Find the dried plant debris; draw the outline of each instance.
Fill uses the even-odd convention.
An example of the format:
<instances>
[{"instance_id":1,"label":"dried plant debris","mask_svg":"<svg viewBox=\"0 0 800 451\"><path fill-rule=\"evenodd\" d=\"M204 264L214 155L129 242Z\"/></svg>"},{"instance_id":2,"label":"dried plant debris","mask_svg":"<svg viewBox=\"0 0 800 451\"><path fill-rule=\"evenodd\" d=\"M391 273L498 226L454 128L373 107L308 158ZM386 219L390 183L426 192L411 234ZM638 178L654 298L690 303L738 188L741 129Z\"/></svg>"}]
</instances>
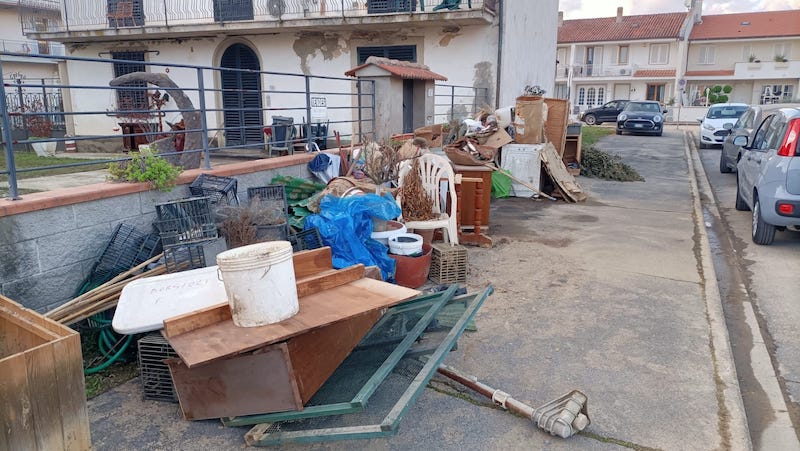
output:
<instances>
[{"instance_id":1,"label":"dried plant debris","mask_svg":"<svg viewBox=\"0 0 800 451\"><path fill-rule=\"evenodd\" d=\"M221 234L226 238L228 245L232 248L255 243L259 241L257 235L259 226L279 225L286 223L286 215L283 209L282 201L276 206L274 202L264 201L256 198L247 206L226 206L218 208L216 212L216 222Z\"/></svg>"},{"instance_id":2,"label":"dried plant debris","mask_svg":"<svg viewBox=\"0 0 800 451\"><path fill-rule=\"evenodd\" d=\"M424 221L437 218L433 211L433 201L430 195L426 192L422 183L418 159L414 159L410 171L403 179L402 194L402 210L403 218L407 221Z\"/></svg>"},{"instance_id":3,"label":"dried plant debris","mask_svg":"<svg viewBox=\"0 0 800 451\"><path fill-rule=\"evenodd\" d=\"M583 151L581 166L581 175L608 180L625 182L628 181L645 181L645 179L633 168L622 161L622 157L602 151L592 146Z\"/></svg>"}]
</instances>

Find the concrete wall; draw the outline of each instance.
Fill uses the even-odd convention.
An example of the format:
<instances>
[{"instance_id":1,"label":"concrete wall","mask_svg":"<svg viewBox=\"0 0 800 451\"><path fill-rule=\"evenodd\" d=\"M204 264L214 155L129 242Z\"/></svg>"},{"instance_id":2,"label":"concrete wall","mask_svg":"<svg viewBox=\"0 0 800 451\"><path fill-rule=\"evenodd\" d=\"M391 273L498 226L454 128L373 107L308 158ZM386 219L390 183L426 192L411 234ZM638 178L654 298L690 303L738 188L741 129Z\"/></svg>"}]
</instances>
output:
<instances>
[{"instance_id":1,"label":"concrete wall","mask_svg":"<svg viewBox=\"0 0 800 451\"><path fill-rule=\"evenodd\" d=\"M749 55L753 55L763 62L773 61L776 54L776 46L787 44L790 48L789 54L784 55L789 61L800 59L800 37L784 38L777 40L739 40L735 41L706 43L702 41L691 41L689 47L688 71L715 70L733 70L736 62L749 62ZM706 45L714 48L715 59L713 64L700 64L700 55Z\"/></svg>"},{"instance_id":2,"label":"concrete wall","mask_svg":"<svg viewBox=\"0 0 800 451\"><path fill-rule=\"evenodd\" d=\"M32 309L46 311L72 298L102 252L116 225L122 222L133 225L144 231L148 231L155 216L155 204L186 197L189 193L187 185L178 185L171 192L151 191L140 192L69 205L59 206L8 216L0 217L0 293ZM287 167L237 175L239 199L245 202L247 187L267 185L276 174L308 178L312 177L304 163ZM48 193L57 196L58 192Z\"/></svg>"}]
</instances>

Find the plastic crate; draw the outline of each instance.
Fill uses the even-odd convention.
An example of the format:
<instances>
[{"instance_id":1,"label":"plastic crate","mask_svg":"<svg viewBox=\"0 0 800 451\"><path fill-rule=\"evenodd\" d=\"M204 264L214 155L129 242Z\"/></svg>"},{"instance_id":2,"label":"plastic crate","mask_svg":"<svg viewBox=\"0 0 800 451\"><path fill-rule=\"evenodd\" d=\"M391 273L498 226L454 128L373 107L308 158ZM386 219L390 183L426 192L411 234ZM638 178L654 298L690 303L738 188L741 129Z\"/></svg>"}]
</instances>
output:
<instances>
[{"instance_id":1,"label":"plastic crate","mask_svg":"<svg viewBox=\"0 0 800 451\"><path fill-rule=\"evenodd\" d=\"M289 236L289 241L291 242L294 252L305 250L317 249L325 246L317 228L310 228L312 229L305 230Z\"/></svg>"},{"instance_id":2,"label":"plastic crate","mask_svg":"<svg viewBox=\"0 0 800 451\"><path fill-rule=\"evenodd\" d=\"M114 277L147 260L160 252L160 244L158 236L139 231L132 225L120 223L116 227L97 262L92 269L89 277L91 281L101 283Z\"/></svg>"},{"instance_id":3,"label":"plastic crate","mask_svg":"<svg viewBox=\"0 0 800 451\"><path fill-rule=\"evenodd\" d=\"M156 205L157 219L154 224L159 233L164 248L171 246L218 238L217 228L211 213L209 197L199 197L174 201Z\"/></svg>"},{"instance_id":4,"label":"plastic crate","mask_svg":"<svg viewBox=\"0 0 800 451\"><path fill-rule=\"evenodd\" d=\"M194 196L208 196L212 205L230 205L239 206L237 191L238 182L236 178L217 176L206 174L200 174L189 186L190 193Z\"/></svg>"},{"instance_id":5,"label":"plastic crate","mask_svg":"<svg viewBox=\"0 0 800 451\"><path fill-rule=\"evenodd\" d=\"M275 202L282 206L283 210L288 213L288 205L286 196L285 185L266 185L268 186L256 187L251 187L247 189L248 197L250 203L257 198L261 201L270 203Z\"/></svg>"},{"instance_id":6,"label":"plastic crate","mask_svg":"<svg viewBox=\"0 0 800 451\"><path fill-rule=\"evenodd\" d=\"M193 243L195 244L179 245L170 247L164 250L164 259L167 273L172 273L201 268L206 267L205 255L204 254L203 243Z\"/></svg>"},{"instance_id":7,"label":"plastic crate","mask_svg":"<svg viewBox=\"0 0 800 451\"><path fill-rule=\"evenodd\" d=\"M431 265L429 273L429 279L438 284L465 283L467 274L467 250L464 246L458 245L452 246L446 243L432 243L432 252Z\"/></svg>"},{"instance_id":8,"label":"plastic crate","mask_svg":"<svg viewBox=\"0 0 800 451\"><path fill-rule=\"evenodd\" d=\"M178 402L169 368L163 361L167 359L179 356L159 332L142 337L138 342L138 361L144 399L160 401Z\"/></svg>"},{"instance_id":9,"label":"plastic crate","mask_svg":"<svg viewBox=\"0 0 800 451\"><path fill-rule=\"evenodd\" d=\"M256 240L260 242L267 241L287 241L289 237L288 230L288 223L282 223L284 224L270 225L256 225Z\"/></svg>"}]
</instances>

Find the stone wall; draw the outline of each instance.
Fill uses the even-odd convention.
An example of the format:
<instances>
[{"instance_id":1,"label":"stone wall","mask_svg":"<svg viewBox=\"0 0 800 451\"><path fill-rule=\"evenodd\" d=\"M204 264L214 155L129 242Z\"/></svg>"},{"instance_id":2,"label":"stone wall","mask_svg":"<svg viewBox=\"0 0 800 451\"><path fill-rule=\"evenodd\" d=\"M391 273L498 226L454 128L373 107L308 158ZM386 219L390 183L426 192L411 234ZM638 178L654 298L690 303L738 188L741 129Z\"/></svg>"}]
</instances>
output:
<instances>
[{"instance_id":1,"label":"stone wall","mask_svg":"<svg viewBox=\"0 0 800 451\"><path fill-rule=\"evenodd\" d=\"M44 312L72 298L104 249L116 225L123 222L148 232L154 217L156 204L189 196L188 184L201 172L237 177L240 201L247 202L247 187L268 185L274 176L279 174L297 177L310 178L307 166L310 155L292 156L223 166L212 171L186 171L179 180L180 184L170 192L150 191L145 184L118 184L106 183L73 189L26 195L19 201L0 200L0 293L32 309Z\"/></svg>"}]
</instances>

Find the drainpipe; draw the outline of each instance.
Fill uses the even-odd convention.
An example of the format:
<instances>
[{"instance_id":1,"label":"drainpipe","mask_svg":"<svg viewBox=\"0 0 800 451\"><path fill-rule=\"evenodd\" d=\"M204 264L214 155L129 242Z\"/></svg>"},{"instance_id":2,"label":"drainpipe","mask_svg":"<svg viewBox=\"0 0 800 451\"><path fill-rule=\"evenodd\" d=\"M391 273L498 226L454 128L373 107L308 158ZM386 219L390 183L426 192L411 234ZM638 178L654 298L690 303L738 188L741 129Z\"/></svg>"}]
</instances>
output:
<instances>
[{"instance_id":1,"label":"drainpipe","mask_svg":"<svg viewBox=\"0 0 800 451\"><path fill-rule=\"evenodd\" d=\"M496 91L495 102L495 107L500 107L499 100L500 100L502 67L502 60L504 37L504 0L498 0L497 14L499 18L498 25L498 44L497 67L496 71L497 73Z\"/></svg>"}]
</instances>

